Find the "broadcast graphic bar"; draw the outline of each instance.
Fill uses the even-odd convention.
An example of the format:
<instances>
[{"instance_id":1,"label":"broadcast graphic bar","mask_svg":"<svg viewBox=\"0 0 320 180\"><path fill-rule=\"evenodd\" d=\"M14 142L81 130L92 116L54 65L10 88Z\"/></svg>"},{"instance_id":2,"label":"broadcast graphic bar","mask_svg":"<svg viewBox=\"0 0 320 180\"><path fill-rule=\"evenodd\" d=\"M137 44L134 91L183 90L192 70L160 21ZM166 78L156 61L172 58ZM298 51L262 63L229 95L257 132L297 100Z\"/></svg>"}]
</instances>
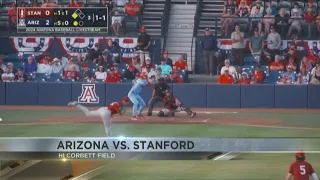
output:
<instances>
[{"instance_id":1,"label":"broadcast graphic bar","mask_svg":"<svg viewBox=\"0 0 320 180\"><path fill-rule=\"evenodd\" d=\"M298 138L300 139L286 138L0 138L0 152L61 152L106 152L104 153L113 152L191 152L271 152L282 152L295 151L301 149L305 151L320 151L320 139L306 139Z\"/></svg>"}]
</instances>

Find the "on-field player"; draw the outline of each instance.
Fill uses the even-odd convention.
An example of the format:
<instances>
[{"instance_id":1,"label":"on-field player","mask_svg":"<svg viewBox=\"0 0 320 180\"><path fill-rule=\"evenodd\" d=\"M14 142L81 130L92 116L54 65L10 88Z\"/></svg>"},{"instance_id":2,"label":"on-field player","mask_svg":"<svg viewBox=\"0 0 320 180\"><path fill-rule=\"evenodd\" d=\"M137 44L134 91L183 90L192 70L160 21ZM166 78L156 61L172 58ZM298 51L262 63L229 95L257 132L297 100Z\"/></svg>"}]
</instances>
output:
<instances>
[{"instance_id":1,"label":"on-field player","mask_svg":"<svg viewBox=\"0 0 320 180\"><path fill-rule=\"evenodd\" d=\"M286 180L291 180L293 176L293 180L309 180L309 177L312 176L313 180L319 180L311 164L305 161L305 153L302 151L298 151L300 152L296 152L295 157L296 155L296 161L292 163L291 163L288 174L286 178Z\"/></svg>"},{"instance_id":2,"label":"on-field player","mask_svg":"<svg viewBox=\"0 0 320 180\"><path fill-rule=\"evenodd\" d=\"M131 121L132 120L138 120L138 118L143 118L143 117L142 113L144 108L146 105L144 101L140 95L141 91L142 91L143 87L151 85L150 84L147 80L147 74L144 72L142 72L131 89L128 94L128 96L133 104Z\"/></svg>"},{"instance_id":3,"label":"on-field player","mask_svg":"<svg viewBox=\"0 0 320 180\"><path fill-rule=\"evenodd\" d=\"M165 92L165 96L163 99L163 104L164 108L158 112L158 116L161 117L175 116L174 115L175 112L185 111L190 117L194 117L196 114L196 112L193 112L190 108L186 107L174 96L173 95L170 90L166 90Z\"/></svg>"},{"instance_id":4,"label":"on-field player","mask_svg":"<svg viewBox=\"0 0 320 180\"><path fill-rule=\"evenodd\" d=\"M129 97L125 96L123 99L123 100L111 103L110 105L106 107L102 107L97 110L90 111L89 109L84 106L80 105L77 101L70 102L69 101L68 106L74 106L83 112L88 117L101 117L104 124L107 137L111 137L111 119L113 115L118 114L122 115L123 114L126 112L126 108L124 106L128 104L130 101Z\"/></svg>"},{"instance_id":5,"label":"on-field player","mask_svg":"<svg viewBox=\"0 0 320 180\"><path fill-rule=\"evenodd\" d=\"M150 100L149 99L148 108L148 116L152 116L152 112L154 107L154 104L158 102L162 102L165 95L165 91L171 88L170 87L167 83L166 84L164 77L163 79L162 77L158 79L158 83L156 84L155 85L152 92L152 96Z\"/></svg>"}]
</instances>

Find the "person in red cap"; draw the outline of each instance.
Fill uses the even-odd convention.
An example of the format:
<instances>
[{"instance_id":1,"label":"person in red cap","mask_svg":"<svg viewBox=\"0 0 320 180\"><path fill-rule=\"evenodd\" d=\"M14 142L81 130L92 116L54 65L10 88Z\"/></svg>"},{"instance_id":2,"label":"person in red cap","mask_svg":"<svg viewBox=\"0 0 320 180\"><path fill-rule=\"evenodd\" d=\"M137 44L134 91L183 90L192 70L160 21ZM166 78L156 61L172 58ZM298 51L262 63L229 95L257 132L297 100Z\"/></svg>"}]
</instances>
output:
<instances>
[{"instance_id":1,"label":"person in red cap","mask_svg":"<svg viewBox=\"0 0 320 180\"><path fill-rule=\"evenodd\" d=\"M118 114L122 115L126 112L125 107L130 101L130 99L126 96L120 101L114 102L110 104L110 105L106 107L102 107L97 110L89 111L89 109L81 105L76 101L69 102L67 105L70 106L74 106L83 112L88 117L101 117L104 124L105 130L108 138L109 137L111 136L111 120L112 116Z\"/></svg>"},{"instance_id":2,"label":"person in red cap","mask_svg":"<svg viewBox=\"0 0 320 180\"><path fill-rule=\"evenodd\" d=\"M121 81L121 77L119 77L119 76L115 74L114 69L115 68L110 68L109 73L107 76L106 80L104 81L107 83L119 83Z\"/></svg>"},{"instance_id":3,"label":"person in red cap","mask_svg":"<svg viewBox=\"0 0 320 180\"><path fill-rule=\"evenodd\" d=\"M168 56L168 51L166 50L164 51L163 52L163 58L162 59L166 61L166 64L171 65L169 66L173 67L173 63L172 58L171 60Z\"/></svg>"},{"instance_id":4,"label":"person in red cap","mask_svg":"<svg viewBox=\"0 0 320 180\"><path fill-rule=\"evenodd\" d=\"M140 58L140 62L141 64L145 63L145 59L146 57L150 57L149 52L151 44L151 38L149 34L145 32L147 31L146 30L145 26L141 26L139 36L138 34L137 43L137 47Z\"/></svg>"},{"instance_id":5,"label":"person in red cap","mask_svg":"<svg viewBox=\"0 0 320 180\"><path fill-rule=\"evenodd\" d=\"M303 151L299 151L295 153L296 161L292 163L291 163L288 174L287 175L286 180L291 180L293 176L293 180L309 180L309 176L312 176L313 180L319 180L319 179L313 168L311 164L305 161L305 154Z\"/></svg>"},{"instance_id":6,"label":"person in red cap","mask_svg":"<svg viewBox=\"0 0 320 180\"><path fill-rule=\"evenodd\" d=\"M125 11L127 15L132 16L137 16L139 14L140 10L140 4L135 2L137 1L135 0L130 0L130 2L125 5Z\"/></svg>"}]
</instances>

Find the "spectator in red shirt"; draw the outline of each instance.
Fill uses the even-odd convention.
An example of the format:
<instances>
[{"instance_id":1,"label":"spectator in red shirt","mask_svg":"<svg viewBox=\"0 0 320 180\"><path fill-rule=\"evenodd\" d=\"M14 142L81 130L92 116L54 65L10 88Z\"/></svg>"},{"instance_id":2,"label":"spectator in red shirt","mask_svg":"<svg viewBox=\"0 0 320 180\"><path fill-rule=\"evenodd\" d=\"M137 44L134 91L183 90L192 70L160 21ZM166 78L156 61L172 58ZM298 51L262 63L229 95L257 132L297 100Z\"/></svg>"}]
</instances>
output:
<instances>
[{"instance_id":1,"label":"spectator in red shirt","mask_svg":"<svg viewBox=\"0 0 320 180\"><path fill-rule=\"evenodd\" d=\"M177 70L173 70L171 75L167 77L167 80L172 83L182 83L183 82L181 77L177 75Z\"/></svg>"},{"instance_id":2,"label":"spectator in red shirt","mask_svg":"<svg viewBox=\"0 0 320 180\"><path fill-rule=\"evenodd\" d=\"M236 3L239 7L240 2L245 1L247 6L251 6L252 2L252 0L236 0Z\"/></svg>"},{"instance_id":3,"label":"spectator in red shirt","mask_svg":"<svg viewBox=\"0 0 320 180\"><path fill-rule=\"evenodd\" d=\"M79 8L84 6L78 1L80 0L73 0L69 7L74 8Z\"/></svg>"},{"instance_id":4,"label":"spectator in red shirt","mask_svg":"<svg viewBox=\"0 0 320 180\"><path fill-rule=\"evenodd\" d=\"M307 57L303 57L301 62L300 65L300 69L299 67L300 71L303 69L308 70L306 71L311 71L312 67L312 65L310 61L308 61Z\"/></svg>"},{"instance_id":5,"label":"spectator in red shirt","mask_svg":"<svg viewBox=\"0 0 320 180\"><path fill-rule=\"evenodd\" d=\"M310 37L311 36L312 28L314 28L314 24L316 21L315 22L316 18L316 14L313 13L313 9L309 7L308 9L307 7L307 11L304 15L304 20L305 22L308 26L308 37Z\"/></svg>"},{"instance_id":6,"label":"spectator in red shirt","mask_svg":"<svg viewBox=\"0 0 320 180\"><path fill-rule=\"evenodd\" d=\"M174 69L186 70L187 68L187 61L185 60L184 59L182 55L179 55L177 60L174 64Z\"/></svg>"},{"instance_id":7,"label":"spectator in red shirt","mask_svg":"<svg viewBox=\"0 0 320 180\"><path fill-rule=\"evenodd\" d=\"M280 56L278 55L275 56L275 61L270 64L270 71L283 71L284 69L284 62L282 61Z\"/></svg>"},{"instance_id":8,"label":"spectator in red shirt","mask_svg":"<svg viewBox=\"0 0 320 180\"><path fill-rule=\"evenodd\" d=\"M139 14L140 10L140 4L135 2L137 1L135 0L130 0L130 2L125 5L125 10L126 14L128 14L130 16L137 16Z\"/></svg>"},{"instance_id":9,"label":"spectator in red shirt","mask_svg":"<svg viewBox=\"0 0 320 180\"><path fill-rule=\"evenodd\" d=\"M119 76L121 80L122 76L122 72L120 72L117 62L116 64L115 62L114 67L113 65L115 75Z\"/></svg>"},{"instance_id":10,"label":"spectator in red shirt","mask_svg":"<svg viewBox=\"0 0 320 180\"><path fill-rule=\"evenodd\" d=\"M314 49L309 49L308 53L306 57L309 62L314 66L315 66L315 65L318 60L320 60L319 56L312 50Z\"/></svg>"},{"instance_id":11,"label":"spectator in red shirt","mask_svg":"<svg viewBox=\"0 0 320 180\"><path fill-rule=\"evenodd\" d=\"M238 82L238 84L250 84L251 79L249 77L248 79L248 74L245 72L244 71L241 75L241 78Z\"/></svg>"},{"instance_id":12,"label":"spectator in red shirt","mask_svg":"<svg viewBox=\"0 0 320 180\"><path fill-rule=\"evenodd\" d=\"M14 3L12 3L11 7L8 11L8 27L10 30L16 26L17 22L17 11L16 4Z\"/></svg>"},{"instance_id":13,"label":"spectator in red shirt","mask_svg":"<svg viewBox=\"0 0 320 180\"><path fill-rule=\"evenodd\" d=\"M121 80L120 77L115 74L114 69L115 68L111 68L108 75L107 76L106 80L104 81L107 83L120 83Z\"/></svg>"},{"instance_id":14,"label":"spectator in red shirt","mask_svg":"<svg viewBox=\"0 0 320 180\"><path fill-rule=\"evenodd\" d=\"M77 72L76 66L72 65L71 65L65 73L64 75L65 79L71 79L78 80L80 78L80 74L78 70Z\"/></svg>"},{"instance_id":15,"label":"spectator in red shirt","mask_svg":"<svg viewBox=\"0 0 320 180\"><path fill-rule=\"evenodd\" d=\"M155 70L155 66L151 61L150 57L147 57L145 61L145 63L143 63L141 67L141 71L146 71L146 67L148 64L148 67L154 70Z\"/></svg>"},{"instance_id":16,"label":"spectator in red shirt","mask_svg":"<svg viewBox=\"0 0 320 180\"><path fill-rule=\"evenodd\" d=\"M261 70L259 66L258 65L255 69L255 70L252 76L254 76L255 80L256 78L257 83L259 83L260 84L264 82L264 74Z\"/></svg>"},{"instance_id":17,"label":"spectator in red shirt","mask_svg":"<svg viewBox=\"0 0 320 180\"><path fill-rule=\"evenodd\" d=\"M309 180L309 176L312 176L313 180L319 180L319 179L313 168L311 164L305 161L305 153L301 151L295 153L296 161L292 163L291 163L288 174L287 175L286 180L291 180L293 176L294 180Z\"/></svg>"},{"instance_id":18,"label":"spectator in red shirt","mask_svg":"<svg viewBox=\"0 0 320 180\"><path fill-rule=\"evenodd\" d=\"M234 79L232 75L229 74L229 70L227 68L224 73L225 74L220 75L218 81L219 84L232 84L234 83Z\"/></svg>"}]
</instances>

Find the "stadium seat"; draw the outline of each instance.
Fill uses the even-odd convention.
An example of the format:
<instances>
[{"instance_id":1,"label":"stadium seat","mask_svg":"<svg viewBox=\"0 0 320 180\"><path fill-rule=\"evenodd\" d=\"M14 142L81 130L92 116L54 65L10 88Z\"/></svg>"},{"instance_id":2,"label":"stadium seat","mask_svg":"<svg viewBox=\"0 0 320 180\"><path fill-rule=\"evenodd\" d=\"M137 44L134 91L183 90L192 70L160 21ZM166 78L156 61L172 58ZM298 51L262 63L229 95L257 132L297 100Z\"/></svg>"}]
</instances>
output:
<instances>
[{"instance_id":1,"label":"stadium seat","mask_svg":"<svg viewBox=\"0 0 320 180\"><path fill-rule=\"evenodd\" d=\"M287 1L280 1L278 5L279 8L291 9L291 2Z\"/></svg>"},{"instance_id":2,"label":"stadium seat","mask_svg":"<svg viewBox=\"0 0 320 180\"><path fill-rule=\"evenodd\" d=\"M124 20L125 24L124 23L126 30L133 31L137 31L139 28L139 16L125 16Z\"/></svg>"},{"instance_id":3,"label":"stadium seat","mask_svg":"<svg viewBox=\"0 0 320 180\"><path fill-rule=\"evenodd\" d=\"M8 59L7 60L12 62L15 61L19 61L20 60L20 56L18 54L14 53L15 54L10 54L4 59Z\"/></svg>"},{"instance_id":4,"label":"stadium seat","mask_svg":"<svg viewBox=\"0 0 320 180\"><path fill-rule=\"evenodd\" d=\"M40 79L48 79L50 76L48 74L44 73L36 73L35 75L35 79L39 80Z\"/></svg>"},{"instance_id":5,"label":"stadium seat","mask_svg":"<svg viewBox=\"0 0 320 180\"><path fill-rule=\"evenodd\" d=\"M274 71L270 71L269 74L267 81L268 84L275 84L280 80L281 76L281 72Z\"/></svg>"},{"instance_id":6,"label":"stadium seat","mask_svg":"<svg viewBox=\"0 0 320 180\"><path fill-rule=\"evenodd\" d=\"M74 79L62 79L61 82L74 82Z\"/></svg>"},{"instance_id":7,"label":"stadium seat","mask_svg":"<svg viewBox=\"0 0 320 180\"><path fill-rule=\"evenodd\" d=\"M62 79L63 75L62 77L62 74L56 73L52 73L51 75L50 73L50 78L49 79L53 80Z\"/></svg>"}]
</instances>

